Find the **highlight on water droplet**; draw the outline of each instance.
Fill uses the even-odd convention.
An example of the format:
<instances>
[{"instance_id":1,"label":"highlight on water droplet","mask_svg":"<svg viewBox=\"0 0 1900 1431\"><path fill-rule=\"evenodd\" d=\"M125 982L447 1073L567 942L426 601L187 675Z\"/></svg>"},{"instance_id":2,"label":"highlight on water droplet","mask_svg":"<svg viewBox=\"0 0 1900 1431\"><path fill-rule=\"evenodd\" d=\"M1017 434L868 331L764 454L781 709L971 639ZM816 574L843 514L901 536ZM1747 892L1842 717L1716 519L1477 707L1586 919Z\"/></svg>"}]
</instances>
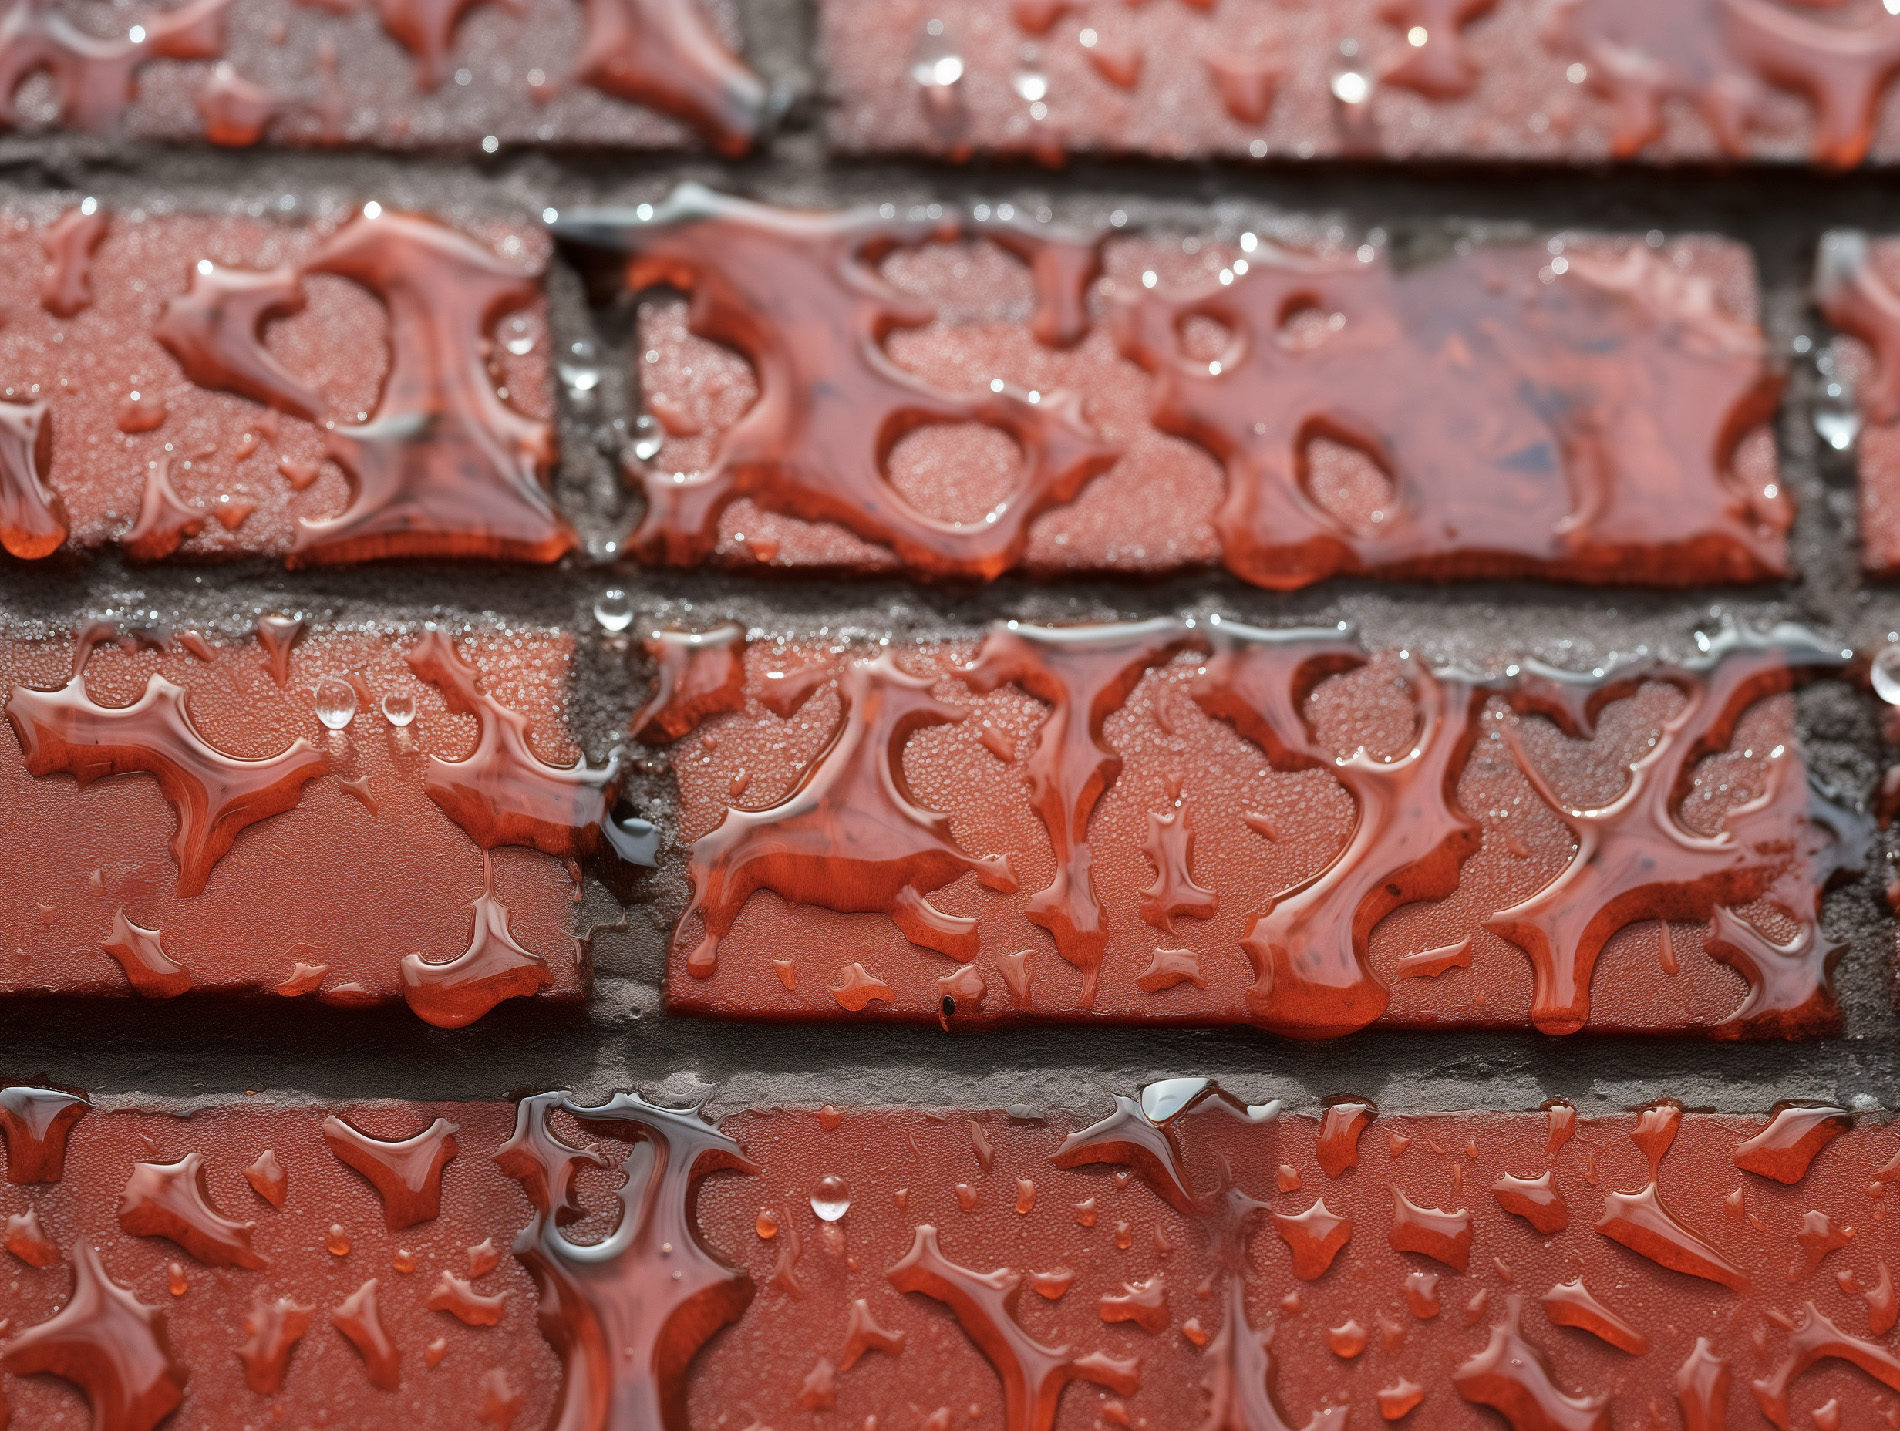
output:
<instances>
[{"instance_id":1,"label":"highlight on water droplet","mask_svg":"<svg viewBox=\"0 0 1900 1431\"><path fill-rule=\"evenodd\" d=\"M326 677L317 684L314 692L316 716L327 730L339 731L347 727L354 718L357 708L357 695L350 683L338 677Z\"/></svg>"},{"instance_id":2,"label":"highlight on water droplet","mask_svg":"<svg viewBox=\"0 0 1900 1431\"><path fill-rule=\"evenodd\" d=\"M641 462L647 462L658 456L663 446L663 434L658 420L651 415L642 414L634 419L633 428L635 435L632 444L632 452L635 459Z\"/></svg>"},{"instance_id":3,"label":"highlight on water droplet","mask_svg":"<svg viewBox=\"0 0 1900 1431\"><path fill-rule=\"evenodd\" d=\"M399 729L408 727L414 720L416 715L416 706L413 696L399 692L389 692L382 697L381 708L384 718L391 726Z\"/></svg>"},{"instance_id":4,"label":"highlight on water droplet","mask_svg":"<svg viewBox=\"0 0 1900 1431\"><path fill-rule=\"evenodd\" d=\"M611 633L619 633L625 631L633 620L633 608L631 600L625 591L618 588L612 588L603 593L593 606L593 613L596 620L603 629Z\"/></svg>"},{"instance_id":5,"label":"highlight on water droplet","mask_svg":"<svg viewBox=\"0 0 1900 1431\"><path fill-rule=\"evenodd\" d=\"M850 1207L850 1189L845 1180L835 1175L827 1175L819 1181L810 1198L810 1204L816 1216L828 1223L835 1223L843 1217Z\"/></svg>"},{"instance_id":6,"label":"highlight on water droplet","mask_svg":"<svg viewBox=\"0 0 1900 1431\"><path fill-rule=\"evenodd\" d=\"M1873 658L1870 671L1871 683L1876 694L1885 704L1900 705L1900 644L1889 644L1881 649Z\"/></svg>"}]
</instances>

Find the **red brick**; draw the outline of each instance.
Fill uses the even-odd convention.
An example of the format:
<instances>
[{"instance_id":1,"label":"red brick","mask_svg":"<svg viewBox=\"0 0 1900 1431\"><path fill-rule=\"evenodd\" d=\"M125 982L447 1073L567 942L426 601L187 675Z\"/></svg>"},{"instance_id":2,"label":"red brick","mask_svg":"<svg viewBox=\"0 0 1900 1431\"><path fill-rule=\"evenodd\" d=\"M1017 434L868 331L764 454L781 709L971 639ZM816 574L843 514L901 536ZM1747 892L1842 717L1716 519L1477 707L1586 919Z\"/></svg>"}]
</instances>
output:
<instances>
[{"instance_id":1,"label":"red brick","mask_svg":"<svg viewBox=\"0 0 1900 1431\"><path fill-rule=\"evenodd\" d=\"M85 1112L69 1127L63 1175L0 1190L11 1267L10 1336L0 1347L11 1424L51 1428L221 1428L274 1424L464 1428L494 1424L480 1416L491 1377L523 1401L513 1426L543 1425L559 1394L558 1362L535 1328L535 1289L507 1242L526 1217L527 1202L490 1159L512 1128L512 1111L504 1104L385 1104L324 1108L233 1102L187 1116L135 1109ZM393 1231L376 1187L326 1147L325 1121L333 1115L375 1139L403 1140L436 1128L433 1151L456 1150L431 1185L440 1188L440 1208L421 1221ZM395 1389L374 1386L367 1361L332 1319L373 1278L378 1319L393 1346ZM59 1370L61 1350L127 1374L127 1412L113 1415L103 1394L91 1403ZM290 1329L303 1325L280 1369L244 1354L268 1309L285 1301ZM66 1306L83 1259L82 1240L96 1260L82 1277L110 1309L94 1321L54 1320ZM472 1322L431 1306L449 1276L467 1281ZM267 1149L285 1184L276 1205L246 1177ZM29 1212L56 1259L41 1267L20 1257ZM7 1121L9 1182L24 1175L20 1129ZM454 1127L444 1143L438 1117Z\"/></svg>"},{"instance_id":2,"label":"red brick","mask_svg":"<svg viewBox=\"0 0 1900 1431\"><path fill-rule=\"evenodd\" d=\"M773 111L765 84L737 57L738 27L726 0L535 0L520 6L427 7L405 0L376 5L367 17L352 3L305 6L290 0L208 0L132 11L120 18L121 37L73 43L74 26L93 37L82 8L65 0L32 0L21 8L0 47L0 84L8 123L29 130L69 129L176 142L473 150L551 143L663 150L700 142L731 158L747 152L761 135ZM36 68L48 71L59 86L29 79Z\"/></svg>"},{"instance_id":3,"label":"red brick","mask_svg":"<svg viewBox=\"0 0 1900 1431\"><path fill-rule=\"evenodd\" d=\"M0 728L0 799L8 858L0 872L0 902L7 911L0 982L7 992L99 996L209 992L310 997L341 1005L407 1000L431 1023L463 1024L503 998L530 993L574 1001L583 995L582 949L574 937L574 862L595 854L603 836L582 817L611 807L612 771L564 777L556 767L576 760L562 721L571 641L562 635L479 633L460 642L460 655L481 677L477 705L445 685L441 638L316 629L286 648L280 673L260 643L225 635L172 637L131 613L119 623L128 650L102 644L84 664L84 693L62 689L76 666L72 639L10 640L0 646L9 722ZM333 717L352 702L356 713L343 729L327 730L315 714L320 689ZM411 724L394 725L383 702L412 711ZM446 973L430 973L475 948L478 956ZM516 722L530 745L512 744ZM533 809L539 823L509 816Z\"/></svg>"},{"instance_id":4,"label":"red brick","mask_svg":"<svg viewBox=\"0 0 1900 1431\"><path fill-rule=\"evenodd\" d=\"M1117 627L998 628L985 640L866 650L841 642L760 642L745 653L744 709L710 716L672 749L692 899L674 935L668 997L677 1012L774 1019L940 1019L951 1029L1042 1019L1257 1025L1299 1037L1331 1037L1369 1024L1795 1036L1831 1032L1840 1022L1827 974L1840 950L1815 923L1821 889L1866 855L1866 820L1811 794L1782 690L1845 665L1845 654L1785 628L1765 638L1725 631L1687 666L1640 660L1597 679L1513 667L1490 678L1428 672L1407 652L1366 653L1342 631L1281 632L1163 620Z\"/></svg>"},{"instance_id":5,"label":"red brick","mask_svg":"<svg viewBox=\"0 0 1900 1431\"><path fill-rule=\"evenodd\" d=\"M1032 156L1054 164L1072 152L1303 159L1346 155L1491 161L1776 160L1839 167L1900 156L1900 115L1888 101L1900 25L1874 0L1852 0L1832 13L1771 0L1692 0L1661 7L1619 0L1341 0L1321 6L1279 7L1187 0L1130 7L1100 0L820 0L823 49L838 103L829 128L835 145L853 152Z\"/></svg>"},{"instance_id":6,"label":"red brick","mask_svg":"<svg viewBox=\"0 0 1900 1431\"><path fill-rule=\"evenodd\" d=\"M0 342L9 384L0 395L0 541L18 557L46 556L60 538L81 551L116 542L133 559L266 555L305 565L394 555L555 560L576 540L544 487L554 460L546 320L539 279L547 244L535 230L492 222L466 233L425 218L391 213L334 224L70 210L60 217L15 209L0 227L0 297L10 315ZM439 418L421 438L410 434L417 418Z\"/></svg>"},{"instance_id":7,"label":"red brick","mask_svg":"<svg viewBox=\"0 0 1900 1431\"><path fill-rule=\"evenodd\" d=\"M1654 253L1639 241L1571 236L1536 246L1476 247L1397 273L1384 252L1311 227L1287 239L1076 238L984 206L966 221L920 207L909 218L791 213L684 189L655 211L569 212L556 232L627 259L626 286L690 289L697 307L647 306L637 383L665 438L653 460L634 469L648 507L628 546L644 562L988 579L1015 567L1039 576L1160 574L1218 563L1253 584L1286 589L1346 573L1438 579L1509 576L1670 585L1764 580L1786 574L1791 505L1778 480L1770 422L1778 389L1758 327L1752 264L1736 245L1691 237Z\"/></svg>"},{"instance_id":8,"label":"red brick","mask_svg":"<svg viewBox=\"0 0 1900 1431\"><path fill-rule=\"evenodd\" d=\"M838 1421L930 1419L975 1426L1210 1425L1257 1428L1374 1421L1423 1392L1404 1425L1476 1425L1472 1406L1501 1400L1513 1427L1607 1425L1678 1417L1677 1377L1703 1337L1724 1366L1726 1424L1804 1424L1832 1399L1849 1418L1871 1419L1900 1393L1884 1215L1895 1139L1880 1125L1845 1132L1791 1186L1737 1166L1743 1148L1770 1120L1655 1110L1568 1122L1575 1134L1554 1147L1551 1118L1533 1112L1378 1118L1360 1139L1358 1165L1332 1179L1315 1164L1316 1120L1289 1116L1253 1123L1217 1093L1184 1112L1152 1122L1133 1099L1087 1131L1057 1116L1041 1127L975 1115L993 1157L987 1168L973 1153L965 1114L861 1110L822 1132L808 1114L742 1113L724 1125L762 1170L757 1180L710 1180L699 1205L709 1241L742 1258L760 1289L745 1317L697 1363L688 1394L694 1424L772 1416L826 1360L834 1369ZM1620 1199L1655 1185L1662 1210L1734 1269L1739 1288L1670 1269L1599 1230ZM1136 1389L1053 1382L1042 1415L1007 1418L996 1372L1016 1363L1062 1367L1083 1356L1138 1363ZM1407 1249L1398 1196L1470 1234L1468 1269ZM1546 1176L1568 1215L1567 1229L1544 1234L1500 1205L1499 1183ZM1324 1270L1300 1277L1293 1249L1321 1202L1348 1234ZM842 1365L859 1298L877 1325L905 1338L904 1350ZM1580 1325L1575 1282L1640 1336L1632 1353ZM905 1264L954 1263L942 1279L991 1304L958 1317ZM804 1205L823 1176L849 1184L851 1209L828 1231ZM1799 1235L1813 1213L1855 1237L1810 1268ZM1519 1363L1487 1371L1485 1354L1515 1320ZM771 1279L793 1232L802 1239L790 1289ZM1125 1318L1130 1292L1164 1306L1151 1325ZM1818 1343L1830 1351L1785 1382L1796 1348ZM761 1207L778 1226L770 1240L747 1235L746 1221ZM1059 1267L1055 1302L1029 1291ZM1018 1213L1019 1178L1034 1183L1034 1208ZM1008 1327L996 1294L1019 1285ZM934 1229L936 1247L914 1252L922 1225ZM953 1194L958 1182L977 1190L973 1208ZM1546 1386L1572 1399L1569 1409L1544 1399ZM1030 1343L1067 1350L1037 1359Z\"/></svg>"},{"instance_id":9,"label":"red brick","mask_svg":"<svg viewBox=\"0 0 1900 1431\"><path fill-rule=\"evenodd\" d=\"M1674 1102L1592 1119L1559 1100L1544 1110L1317 1119L1242 1104L1201 1079L1179 1079L1118 1100L1106 1120L911 1108L745 1109L718 1126L624 1096L591 1108L554 1093L506 1104L216 1105L184 1119L164 1110L86 1109L51 1089L0 1094L11 1181L0 1193L16 1280L4 1392L17 1422L60 1429L88 1422L72 1384L41 1374L44 1347L111 1348L152 1406L181 1402L168 1427L227 1427L252 1416L364 1427L477 1425L486 1401L522 1400L512 1425L744 1424L814 1409L848 1424L966 1424L984 1431L1177 1424L1186 1413L1248 1428L1385 1412L1419 1426L1469 1425L1468 1404L1504 1405L1514 1426L1544 1425L1510 1398L1540 1399L1562 1424L1613 1424L1678 1404L1678 1382L1717 1388L1728 1417L1790 1426L1829 1404L1864 1424L1900 1392L1885 1214L1896 1146L1890 1128L1825 1106L1790 1106L1771 1117L1686 1113ZM282 1297L310 1310L274 1391L247 1377L245 1317ZM331 1322L372 1276L389 1356L375 1368ZM104 1323L59 1316L79 1266L124 1309ZM377 1191L378 1162L415 1158L424 1215ZM1325 1222L1328 1254L1302 1264L1300 1250ZM97 1424L150 1428L153 1414ZM51 1114L61 1137L32 1138Z\"/></svg>"},{"instance_id":10,"label":"red brick","mask_svg":"<svg viewBox=\"0 0 1900 1431\"><path fill-rule=\"evenodd\" d=\"M1900 240L1876 239L1850 231L1837 231L1823 237L1815 282L1815 303L1841 336L1833 348L1833 371L1823 376L1844 388L1843 401L1824 403L1837 423L1857 423L1857 429L1836 425L1831 440L1855 447L1859 473L1861 564L1869 574L1886 577L1900 573L1900 365Z\"/></svg>"}]
</instances>

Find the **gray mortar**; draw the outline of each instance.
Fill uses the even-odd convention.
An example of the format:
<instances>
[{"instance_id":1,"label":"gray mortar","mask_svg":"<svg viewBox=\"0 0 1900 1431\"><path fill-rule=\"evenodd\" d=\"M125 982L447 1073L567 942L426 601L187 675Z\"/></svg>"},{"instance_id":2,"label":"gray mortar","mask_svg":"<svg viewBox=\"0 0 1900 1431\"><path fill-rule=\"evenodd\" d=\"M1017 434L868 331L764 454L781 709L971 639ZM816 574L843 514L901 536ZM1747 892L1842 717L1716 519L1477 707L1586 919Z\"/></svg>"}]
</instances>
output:
<instances>
[{"instance_id":1,"label":"gray mortar","mask_svg":"<svg viewBox=\"0 0 1900 1431\"><path fill-rule=\"evenodd\" d=\"M1400 263L1439 253L1452 235L1577 230L1715 232L1749 244L1759 267L1766 326L1794 371L1779 434L1785 476L1801 509L1792 544L1799 581L1755 590L1615 591L1497 583L1442 587L1341 582L1289 596L1261 592L1211 572L1149 584L1001 582L982 590L618 570L598 556L633 513L611 465L616 395L596 413L563 412L559 494L595 554L546 571L392 565L290 574L269 563L130 569L115 557L0 567L0 605L11 621L67 628L78 612L153 606L180 622L246 629L259 611L288 607L347 624L411 623L426 618L567 626L583 634L570 716L591 757L602 758L645 689L646 670L597 638L590 606L610 584L634 594L636 630L671 619L737 619L758 630L797 635L828 623L877 634L970 635L999 615L1075 620L1221 611L1262 625L1351 619L1374 645L1404 644L1438 659L1480 664L1528 654L1580 669L1638 645L1684 655L1699 622L1797 620L1855 645L1900 629L1900 591L1857 576L1852 461L1817 442L1810 418L1817 374L1790 347L1796 334L1825 335L1804 296L1817 238L1831 226L1900 233L1900 188L1876 172L1830 177L1788 170L1530 170L1078 162L1064 171L827 160L816 128L823 86L808 46L815 27L808 2L749 0L742 6L752 61L797 101L780 136L760 158L728 166L703 158L522 153L476 162L339 153L218 152L49 137L0 139L0 202L95 194L112 205L223 211L296 197L295 215L337 214L367 198L462 215L654 200L684 178L772 200L822 206L1005 198L1085 227L1122 208L1131 224L1207 233L1302 215L1385 232ZM491 1099L559 1085L593 1096L626 1086L682 1101L711 1093L714 1114L751 1104L901 1103L1101 1110L1107 1095L1169 1074L1208 1073L1252 1102L1280 1096L1297 1108L1338 1092L1369 1096L1396 1111L1531 1108L1558 1094L1598 1112L1672 1094L1693 1107L1760 1112L1780 1098L1833 1098L1861 1108L1900 1108L1900 1022L1891 1003L1893 928L1880 897L1893 847L1883 846L1871 876L1828 897L1827 932L1851 944L1838 973L1846 1036L1805 1044L1727 1044L1663 1039L1373 1032L1314 1046L1245 1031L1060 1027L953 1036L925 1027L729 1025L667 1016L660 995L667 925L682 903L678 864L640 885L630 906L590 884L580 922L596 927L594 999L584 1011L513 1001L461 1032L430 1029L404 1010L342 1011L297 1002L15 1000L0 1006L5 1079L82 1086L107 1103L221 1101L253 1090L282 1099ZM1814 768L1861 800L1884 766L1871 698L1835 684L1804 691L1797 708ZM579 275L557 263L549 283L557 343L588 337L614 350L615 316L587 311ZM665 775L634 780L667 825Z\"/></svg>"}]
</instances>

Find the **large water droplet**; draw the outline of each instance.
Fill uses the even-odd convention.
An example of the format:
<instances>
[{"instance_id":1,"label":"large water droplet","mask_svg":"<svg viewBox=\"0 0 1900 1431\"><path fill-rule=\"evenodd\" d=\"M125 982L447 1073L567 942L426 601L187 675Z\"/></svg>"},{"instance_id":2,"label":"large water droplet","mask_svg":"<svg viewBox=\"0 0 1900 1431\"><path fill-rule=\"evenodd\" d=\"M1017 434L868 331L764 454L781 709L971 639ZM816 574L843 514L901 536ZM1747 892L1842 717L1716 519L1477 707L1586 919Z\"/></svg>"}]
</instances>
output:
<instances>
[{"instance_id":1,"label":"large water droplet","mask_svg":"<svg viewBox=\"0 0 1900 1431\"><path fill-rule=\"evenodd\" d=\"M339 731L351 724L357 709L357 697L354 689L348 682L336 677L327 677L318 683L315 689L315 713L326 730Z\"/></svg>"},{"instance_id":2,"label":"large water droplet","mask_svg":"<svg viewBox=\"0 0 1900 1431\"><path fill-rule=\"evenodd\" d=\"M402 728L409 726L415 718L416 712L415 701L411 695L398 692L389 692L381 700L381 709L384 717L392 727Z\"/></svg>"},{"instance_id":3,"label":"large water droplet","mask_svg":"<svg viewBox=\"0 0 1900 1431\"><path fill-rule=\"evenodd\" d=\"M965 65L959 55L944 54L920 60L911 68L913 77L919 85L929 88L946 88L955 84L961 79Z\"/></svg>"},{"instance_id":4,"label":"large water droplet","mask_svg":"<svg viewBox=\"0 0 1900 1431\"><path fill-rule=\"evenodd\" d=\"M845 1215L850 1205L850 1189L844 1179L835 1175L827 1175L818 1182L809 1201L814 1212L821 1220L834 1224Z\"/></svg>"},{"instance_id":5,"label":"large water droplet","mask_svg":"<svg viewBox=\"0 0 1900 1431\"><path fill-rule=\"evenodd\" d=\"M954 43L947 35L941 22L931 22L920 31L913 50L910 72L915 83L927 91L944 92L958 84L964 75L965 63Z\"/></svg>"},{"instance_id":6,"label":"large water droplet","mask_svg":"<svg viewBox=\"0 0 1900 1431\"><path fill-rule=\"evenodd\" d=\"M1853 444L1859 433L1861 422L1859 414L1850 410L1819 408L1813 413L1813 425L1818 435L1832 448L1843 452Z\"/></svg>"},{"instance_id":7,"label":"large water droplet","mask_svg":"<svg viewBox=\"0 0 1900 1431\"><path fill-rule=\"evenodd\" d=\"M1873 659L1871 670L1871 682L1876 693L1886 704L1900 706L1900 645L1889 645L1881 650Z\"/></svg>"},{"instance_id":8,"label":"large water droplet","mask_svg":"<svg viewBox=\"0 0 1900 1431\"><path fill-rule=\"evenodd\" d=\"M604 592L594 605L593 612L595 618L602 628L611 633L624 632L633 620L633 608L630 598L624 590L614 588Z\"/></svg>"}]
</instances>

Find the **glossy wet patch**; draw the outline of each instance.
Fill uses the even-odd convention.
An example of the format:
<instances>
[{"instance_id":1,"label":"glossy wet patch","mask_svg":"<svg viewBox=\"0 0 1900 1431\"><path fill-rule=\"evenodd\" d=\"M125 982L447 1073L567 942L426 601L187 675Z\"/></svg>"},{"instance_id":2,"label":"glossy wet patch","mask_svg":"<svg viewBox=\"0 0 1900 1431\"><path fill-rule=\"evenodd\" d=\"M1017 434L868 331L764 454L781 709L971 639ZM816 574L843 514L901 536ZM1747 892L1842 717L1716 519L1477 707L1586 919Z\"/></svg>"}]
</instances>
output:
<instances>
[{"instance_id":1,"label":"glossy wet patch","mask_svg":"<svg viewBox=\"0 0 1900 1431\"><path fill-rule=\"evenodd\" d=\"M454 646L442 632L408 635L307 628L295 618L266 618L256 637L171 631L130 617L89 627L79 640L9 641L0 650L7 695L0 782L6 791L6 984L10 992L171 997L189 990L358 1004L406 999L430 1023L466 1024L504 998L534 993L576 999L582 990L571 870L599 851L614 772L574 763L564 724L569 641L549 634L477 633Z\"/></svg>"},{"instance_id":2,"label":"glossy wet patch","mask_svg":"<svg viewBox=\"0 0 1900 1431\"><path fill-rule=\"evenodd\" d=\"M686 185L656 209L568 212L555 227L577 250L623 260L627 292L649 297L633 379L655 435L628 471L647 501L627 547L645 563L986 580L1016 568L1043 576L1160 574L1217 563L1252 585L1289 590L1345 573L1442 579L1531 576L1604 584L1752 583L1785 574L1792 506L1779 484L1769 422L1780 386L1768 368L1748 257L1723 241L1554 237L1545 244L1472 248L1399 272L1383 250L1324 240L1296 249L1249 232L1221 242L1070 234L1005 205L820 214L768 208ZM669 289L692 294L690 315L662 300Z\"/></svg>"},{"instance_id":3,"label":"glossy wet patch","mask_svg":"<svg viewBox=\"0 0 1900 1431\"><path fill-rule=\"evenodd\" d=\"M1841 949L1817 924L1820 892L1864 859L1869 822L1810 789L1780 691L1847 665L1846 654L1787 628L1767 636L1722 632L1689 664L1641 662L1595 677L1515 664L1491 676L1430 671L1408 652L1368 653L1347 633L1158 620L1114 626L999 625L983 642L866 649L843 643L757 642L744 653L743 708L706 713L672 748L691 901L675 933L668 994L676 1011L760 1018L934 1020L951 1029L1042 1019L1252 1024L1302 1038L1333 1037L1368 1025L1672 1031L1721 1036L1814 1036L1839 1027L1830 974Z\"/></svg>"},{"instance_id":4,"label":"glossy wet patch","mask_svg":"<svg viewBox=\"0 0 1900 1431\"><path fill-rule=\"evenodd\" d=\"M576 539L545 489L554 461L547 329L538 280L546 243L532 229L496 224L477 234L372 205L342 226L108 213L88 202L51 221L15 210L0 232L11 320L0 340L8 381L0 400L0 541L15 557L42 558L63 544L83 550L115 542L132 561L269 554L303 566L394 556L556 560Z\"/></svg>"}]
</instances>

